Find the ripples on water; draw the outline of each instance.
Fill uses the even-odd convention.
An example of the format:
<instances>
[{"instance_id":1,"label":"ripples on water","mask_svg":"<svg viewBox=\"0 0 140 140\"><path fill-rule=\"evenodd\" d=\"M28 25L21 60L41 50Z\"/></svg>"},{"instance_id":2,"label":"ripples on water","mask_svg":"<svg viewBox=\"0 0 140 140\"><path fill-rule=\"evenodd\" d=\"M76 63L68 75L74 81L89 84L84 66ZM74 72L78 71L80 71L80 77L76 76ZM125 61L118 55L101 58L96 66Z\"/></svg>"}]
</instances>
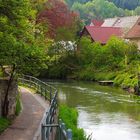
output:
<instances>
[{"instance_id":1,"label":"ripples on water","mask_svg":"<svg viewBox=\"0 0 140 140\"><path fill-rule=\"evenodd\" d=\"M76 82L72 83L62 83L56 82L58 83L53 83L58 89L59 87L59 96L60 102L64 102L70 106L75 107L78 109L79 113L78 126L84 129L87 135L93 134L92 135L92 140L140 140L140 97L132 95L130 95L122 90L117 88L100 86L89 82L89 83Z\"/></svg>"}]
</instances>

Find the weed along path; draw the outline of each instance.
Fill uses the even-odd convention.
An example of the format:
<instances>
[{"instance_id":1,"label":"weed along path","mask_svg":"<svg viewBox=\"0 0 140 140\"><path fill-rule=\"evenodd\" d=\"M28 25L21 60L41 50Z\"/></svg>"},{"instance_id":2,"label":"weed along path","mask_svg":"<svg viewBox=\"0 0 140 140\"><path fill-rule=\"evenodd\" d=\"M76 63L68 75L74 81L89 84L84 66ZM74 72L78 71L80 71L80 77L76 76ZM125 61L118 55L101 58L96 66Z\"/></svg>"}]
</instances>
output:
<instances>
[{"instance_id":1,"label":"weed along path","mask_svg":"<svg viewBox=\"0 0 140 140\"><path fill-rule=\"evenodd\" d=\"M22 87L21 88L21 97L22 101L23 109L20 115L16 118L11 126L6 130L5 131L1 136L0 134L0 140L40 140L40 131L39 127L45 111L48 108L49 104L47 104L45 100L42 99L39 95L33 94L29 90Z\"/></svg>"}]
</instances>

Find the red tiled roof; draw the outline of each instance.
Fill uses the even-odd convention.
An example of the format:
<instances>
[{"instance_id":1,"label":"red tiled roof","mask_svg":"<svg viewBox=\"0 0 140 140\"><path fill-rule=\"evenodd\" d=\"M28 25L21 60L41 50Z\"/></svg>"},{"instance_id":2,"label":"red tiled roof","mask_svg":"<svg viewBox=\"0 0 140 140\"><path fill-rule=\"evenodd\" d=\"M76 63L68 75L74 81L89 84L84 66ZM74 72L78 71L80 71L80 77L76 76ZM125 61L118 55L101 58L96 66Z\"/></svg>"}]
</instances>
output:
<instances>
[{"instance_id":1,"label":"red tiled roof","mask_svg":"<svg viewBox=\"0 0 140 140\"><path fill-rule=\"evenodd\" d=\"M128 32L125 37L126 39L139 38L140 38L140 18L139 18L136 23Z\"/></svg>"},{"instance_id":2,"label":"red tiled roof","mask_svg":"<svg viewBox=\"0 0 140 140\"><path fill-rule=\"evenodd\" d=\"M95 27L96 26L100 26L105 22L101 20L95 20L95 19L90 22L93 23Z\"/></svg>"},{"instance_id":3,"label":"red tiled roof","mask_svg":"<svg viewBox=\"0 0 140 140\"><path fill-rule=\"evenodd\" d=\"M106 44L108 40L109 40L112 35L116 36L121 37L123 33L121 28L115 27L103 27L89 26L85 26L85 28L88 32L93 40L97 42L100 42L102 44Z\"/></svg>"}]
</instances>

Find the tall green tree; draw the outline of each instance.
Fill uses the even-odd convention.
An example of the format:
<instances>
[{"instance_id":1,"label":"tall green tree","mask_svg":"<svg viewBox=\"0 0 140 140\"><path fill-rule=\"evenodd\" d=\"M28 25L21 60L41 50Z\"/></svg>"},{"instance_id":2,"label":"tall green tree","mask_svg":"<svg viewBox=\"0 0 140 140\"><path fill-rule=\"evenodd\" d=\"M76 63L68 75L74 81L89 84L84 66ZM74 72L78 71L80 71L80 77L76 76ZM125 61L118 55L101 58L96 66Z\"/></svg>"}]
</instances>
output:
<instances>
[{"instance_id":1,"label":"tall green tree","mask_svg":"<svg viewBox=\"0 0 140 140\"><path fill-rule=\"evenodd\" d=\"M38 74L40 69L46 66L45 62L46 58L45 53L44 55L43 47L37 43L36 38L35 18L36 12L32 7L30 0L19 0L21 1L15 0L3 0L1 1L0 2L0 51L0 65L1 67L5 66L5 65L10 67L10 72L7 88L5 95L3 106L3 116L7 116L8 112L8 96L10 87L13 80L16 74L17 73Z\"/></svg>"}]
</instances>

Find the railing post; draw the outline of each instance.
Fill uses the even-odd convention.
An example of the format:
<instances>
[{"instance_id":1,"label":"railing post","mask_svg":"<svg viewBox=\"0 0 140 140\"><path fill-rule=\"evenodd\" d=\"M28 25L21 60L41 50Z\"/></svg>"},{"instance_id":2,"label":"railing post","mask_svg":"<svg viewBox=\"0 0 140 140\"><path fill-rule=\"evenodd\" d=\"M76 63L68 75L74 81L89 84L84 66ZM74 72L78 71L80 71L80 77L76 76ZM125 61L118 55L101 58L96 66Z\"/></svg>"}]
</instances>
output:
<instances>
[{"instance_id":1,"label":"railing post","mask_svg":"<svg viewBox=\"0 0 140 140\"><path fill-rule=\"evenodd\" d=\"M41 140L45 140L45 126L44 128L43 124L41 124Z\"/></svg>"},{"instance_id":2,"label":"railing post","mask_svg":"<svg viewBox=\"0 0 140 140\"><path fill-rule=\"evenodd\" d=\"M67 140L72 140L72 131L73 130L69 129L67 131Z\"/></svg>"},{"instance_id":3,"label":"railing post","mask_svg":"<svg viewBox=\"0 0 140 140\"><path fill-rule=\"evenodd\" d=\"M62 123L62 129L65 130L66 128L66 127L65 123Z\"/></svg>"}]
</instances>

